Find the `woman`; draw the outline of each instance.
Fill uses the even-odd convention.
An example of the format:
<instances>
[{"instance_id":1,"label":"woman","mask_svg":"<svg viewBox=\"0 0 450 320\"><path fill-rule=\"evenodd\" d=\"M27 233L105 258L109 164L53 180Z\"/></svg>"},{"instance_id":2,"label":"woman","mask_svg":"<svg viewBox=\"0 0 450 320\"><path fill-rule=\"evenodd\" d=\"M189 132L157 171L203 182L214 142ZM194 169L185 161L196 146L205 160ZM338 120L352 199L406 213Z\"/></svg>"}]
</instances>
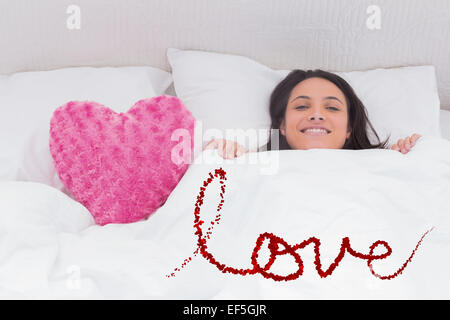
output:
<instances>
[{"instance_id":1,"label":"woman","mask_svg":"<svg viewBox=\"0 0 450 320\"><path fill-rule=\"evenodd\" d=\"M320 70L294 70L283 80L279 83L271 94L270 103L271 129L279 129L281 133L279 143L279 150L294 149L301 149L305 150L313 148L344 149L356 150L378 148L387 149L387 139L382 143L367 117L366 109L349 84L336 74ZM233 141L218 139L214 139L207 144L206 148L217 148L221 156L225 158L233 158L241 155L247 151L244 147ZM421 136L416 133L411 136L400 140L390 148L405 154L411 150L415 143ZM379 143L373 144L369 141L367 133L368 127ZM264 150L272 150L272 143L270 139Z\"/></svg>"}]
</instances>

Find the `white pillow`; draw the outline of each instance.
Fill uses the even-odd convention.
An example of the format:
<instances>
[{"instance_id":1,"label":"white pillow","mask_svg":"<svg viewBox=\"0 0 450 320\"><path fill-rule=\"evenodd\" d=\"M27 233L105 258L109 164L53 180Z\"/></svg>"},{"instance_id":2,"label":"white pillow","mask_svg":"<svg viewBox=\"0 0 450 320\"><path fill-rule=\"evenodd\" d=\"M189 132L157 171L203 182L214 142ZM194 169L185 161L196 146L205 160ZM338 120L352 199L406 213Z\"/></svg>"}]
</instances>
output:
<instances>
[{"instance_id":1,"label":"white pillow","mask_svg":"<svg viewBox=\"0 0 450 320\"><path fill-rule=\"evenodd\" d=\"M441 110L440 113L440 125L442 137L446 139L450 140L450 111L446 110Z\"/></svg>"},{"instance_id":2,"label":"white pillow","mask_svg":"<svg viewBox=\"0 0 450 320\"><path fill-rule=\"evenodd\" d=\"M259 129L270 127L269 104L269 97L276 86L291 70L274 70L243 56L170 48L166 51L171 66L176 94L186 105L197 119L202 122L202 131L212 128L223 130L230 128ZM350 84L367 109L369 118L382 141L391 133L390 144L413 133L440 137L439 120L440 105L436 83L434 66L418 66L350 72L335 72ZM267 138L257 140L257 147L267 143ZM207 143L209 136L204 138L203 144ZM254 148L250 143L247 147Z\"/></svg>"},{"instance_id":3,"label":"white pillow","mask_svg":"<svg viewBox=\"0 0 450 320\"><path fill-rule=\"evenodd\" d=\"M118 68L110 67L97 68L91 67L79 67L48 71L15 73L10 75L0 75L0 180L14 180L31 181L44 183L65 191L61 182L57 176L49 150L49 123L54 110L58 107L72 100L86 100L95 101L109 107L117 112L125 112L138 100L163 94L172 82L170 73L151 67L122 67Z\"/></svg>"}]
</instances>

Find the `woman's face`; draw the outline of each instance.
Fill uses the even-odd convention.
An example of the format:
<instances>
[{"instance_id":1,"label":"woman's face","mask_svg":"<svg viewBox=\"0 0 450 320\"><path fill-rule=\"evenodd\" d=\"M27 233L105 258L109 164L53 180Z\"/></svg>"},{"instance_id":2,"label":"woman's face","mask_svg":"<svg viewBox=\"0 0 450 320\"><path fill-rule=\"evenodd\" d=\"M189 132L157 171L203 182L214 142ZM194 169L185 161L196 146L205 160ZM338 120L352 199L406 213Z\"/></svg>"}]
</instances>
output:
<instances>
[{"instance_id":1,"label":"woman's face","mask_svg":"<svg viewBox=\"0 0 450 320\"><path fill-rule=\"evenodd\" d=\"M348 113L346 99L343 93L334 83L322 78L314 77L302 81L294 87L289 98L285 113L285 117L281 124L280 128L281 134L285 136L289 146L293 149L328 148L331 149L341 149L350 135L347 131L348 119Z\"/></svg>"}]
</instances>

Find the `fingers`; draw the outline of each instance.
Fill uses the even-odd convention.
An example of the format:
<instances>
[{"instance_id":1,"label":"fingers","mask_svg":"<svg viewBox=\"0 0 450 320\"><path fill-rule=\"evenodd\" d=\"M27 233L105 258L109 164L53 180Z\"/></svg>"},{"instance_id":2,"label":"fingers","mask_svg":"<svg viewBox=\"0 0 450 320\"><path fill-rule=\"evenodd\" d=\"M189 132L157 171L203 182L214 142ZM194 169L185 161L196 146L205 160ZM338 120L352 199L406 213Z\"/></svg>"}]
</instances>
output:
<instances>
[{"instance_id":1,"label":"fingers","mask_svg":"<svg viewBox=\"0 0 450 320\"><path fill-rule=\"evenodd\" d=\"M242 155L248 151L241 145L238 145L238 147L236 153L236 157L238 157Z\"/></svg>"},{"instance_id":2,"label":"fingers","mask_svg":"<svg viewBox=\"0 0 450 320\"><path fill-rule=\"evenodd\" d=\"M401 139L401 144L399 144L400 150L400 152L404 154L408 153L411 147L411 143L409 137L408 137L404 139Z\"/></svg>"},{"instance_id":3,"label":"fingers","mask_svg":"<svg viewBox=\"0 0 450 320\"><path fill-rule=\"evenodd\" d=\"M225 157L223 158L230 159L231 159L235 157L235 153L237 148L236 147L235 143L231 141L227 141L226 139L225 146Z\"/></svg>"},{"instance_id":4,"label":"fingers","mask_svg":"<svg viewBox=\"0 0 450 320\"><path fill-rule=\"evenodd\" d=\"M233 141L226 140L222 139L215 139L210 142L209 142L205 148L206 149L213 149L217 148L218 152L219 155L223 158L228 159L232 159L241 155L247 152L247 150L241 145Z\"/></svg>"},{"instance_id":5,"label":"fingers","mask_svg":"<svg viewBox=\"0 0 450 320\"><path fill-rule=\"evenodd\" d=\"M406 145L407 140L405 139L399 139L396 144L394 144L390 149L398 151L404 154L408 152Z\"/></svg>"},{"instance_id":6,"label":"fingers","mask_svg":"<svg viewBox=\"0 0 450 320\"><path fill-rule=\"evenodd\" d=\"M414 134L410 137L406 137L405 139L399 139L396 144L393 145L391 149L396 150L404 154L408 153L412 148L415 144L417 140L422 136L418 134Z\"/></svg>"},{"instance_id":7,"label":"fingers","mask_svg":"<svg viewBox=\"0 0 450 320\"><path fill-rule=\"evenodd\" d=\"M421 136L422 135L417 134L413 134L411 138L412 145L414 146L416 142Z\"/></svg>"},{"instance_id":8,"label":"fingers","mask_svg":"<svg viewBox=\"0 0 450 320\"><path fill-rule=\"evenodd\" d=\"M402 153L406 153L405 148L405 146L404 139L399 139L397 143L399 149L398 151Z\"/></svg>"},{"instance_id":9,"label":"fingers","mask_svg":"<svg viewBox=\"0 0 450 320\"><path fill-rule=\"evenodd\" d=\"M407 151L409 151L412 146L411 143L411 139L410 137L406 137L404 140L404 146Z\"/></svg>"},{"instance_id":10,"label":"fingers","mask_svg":"<svg viewBox=\"0 0 450 320\"><path fill-rule=\"evenodd\" d=\"M218 144L218 141L215 139L212 140L208 143L204 149L206 150L207 149L213 149L217 148Z\"/></svg>"},{"instance_id":11,"label":"fingers","mask_svg":"<svg viewBox=\"0 0 450 320\"><path fill-rule=\"evenodd\" d=\"M223 158L225 158L225 154L224 150L225 146L225 140L221 139L219 140L218 141L218 151L219 155Z\"/></svg>"},{"instance_id":12,"label":"fingers","mask_svg":"<svg viewBox=\"0 0 450 320\"><path fill-rule=\"evenodd\" d=\"M241 145L237 143L232 141L226 140L225 154L225 158L228 159L232 159L240 156L246 152L245 148Z\"/></svg>"}]
</instances>

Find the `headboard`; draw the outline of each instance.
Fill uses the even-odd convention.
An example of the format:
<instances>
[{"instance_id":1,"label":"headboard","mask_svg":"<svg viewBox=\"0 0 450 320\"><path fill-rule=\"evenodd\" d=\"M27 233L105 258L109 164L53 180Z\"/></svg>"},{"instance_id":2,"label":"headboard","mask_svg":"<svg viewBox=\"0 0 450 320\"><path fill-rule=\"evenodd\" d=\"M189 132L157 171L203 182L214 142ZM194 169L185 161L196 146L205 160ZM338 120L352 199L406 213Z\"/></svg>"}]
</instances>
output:
<instances>
[{"instance_id":1,"label":"headboard","mask_svg":"<svg viewBox=\"0 0 450 320\"><path fill-rule=\"evenodd\" d=\"M195 49L244 55L275 69L309 69L320 68L330 71L344 71L431 64L436 67L441 107L450 111L450 0L347 0L343 1L329 0L105 0L0 0L0 75L23 71L48 70L73 66L113 66L148 65L170 70L166 57L166 48Z\"/></svg>"}]
</instances>

